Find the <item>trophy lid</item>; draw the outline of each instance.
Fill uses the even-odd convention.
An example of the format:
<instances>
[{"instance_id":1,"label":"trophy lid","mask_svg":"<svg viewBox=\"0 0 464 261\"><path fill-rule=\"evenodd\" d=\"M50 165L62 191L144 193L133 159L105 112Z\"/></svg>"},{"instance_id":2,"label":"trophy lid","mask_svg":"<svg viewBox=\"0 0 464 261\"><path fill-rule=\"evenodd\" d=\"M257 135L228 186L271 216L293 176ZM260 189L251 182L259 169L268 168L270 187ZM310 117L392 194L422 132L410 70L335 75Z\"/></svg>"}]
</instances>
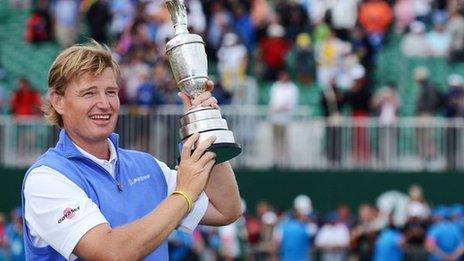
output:
<instances>
[{"instance_id":1,"label":"trophy lid","mask_svg":"<svg viewBox=\"0 0 464 261\"><path fill-rule=\"evenodd\" d=\"M200 35L194 34L183 34L175 36L173 39L172 39L167 42L166 45L166 53L168 53L174 48L181 45L193 43L200 43L205 44L205 43Z\"/></svg>"}]
</instances>

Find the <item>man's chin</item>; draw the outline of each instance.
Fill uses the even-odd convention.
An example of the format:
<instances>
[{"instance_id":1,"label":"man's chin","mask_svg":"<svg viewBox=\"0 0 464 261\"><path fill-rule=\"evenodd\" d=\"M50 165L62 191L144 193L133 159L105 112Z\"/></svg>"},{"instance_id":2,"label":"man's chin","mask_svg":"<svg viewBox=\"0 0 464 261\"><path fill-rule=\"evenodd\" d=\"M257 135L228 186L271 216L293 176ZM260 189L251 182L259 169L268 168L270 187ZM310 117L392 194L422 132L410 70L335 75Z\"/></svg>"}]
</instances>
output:
<instances>
[{"instance_id":1,"label":"man's chin","mask_svg":"<svg viewBox=\"0 0 464 261\"><path fill-rule=\"evenodd\" d=\"M112 134L113 130L98 130L98 131L93 134L95 135L93 135L96 140L100 140L108 138Z\"/></svg>"},{"instance_id":2,"label":"man's chin","mask_svg":"<svg viewBox=\"0 0 464 261\"><path fill-rule=\"evenodd\" d=\"M114 131L115 127L115 124L107 124L102 126L101 124L100 126L95 124L89 129L94 139L105 139L109 137Z\"/></svg>"}]
</instances>

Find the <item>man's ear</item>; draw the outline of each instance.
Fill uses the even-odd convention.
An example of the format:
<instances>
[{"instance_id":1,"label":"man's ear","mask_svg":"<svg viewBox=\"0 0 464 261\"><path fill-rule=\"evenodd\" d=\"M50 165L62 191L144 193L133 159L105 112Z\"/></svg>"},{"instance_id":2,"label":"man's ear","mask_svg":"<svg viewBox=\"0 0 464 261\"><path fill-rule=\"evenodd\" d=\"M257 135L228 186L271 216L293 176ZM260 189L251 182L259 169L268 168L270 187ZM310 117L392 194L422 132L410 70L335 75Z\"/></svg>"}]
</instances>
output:
<instances>
[{"instance_id":1,"label":"man's ear","mask_svg":"<svg viewBox=\"0 0 464 261\"><path fill-rule=\"evenodd\" d=\"M58 114L62 115L64 110L64 103L63 99L64 99L63 95L58 94L56 91L52 91L50 94L50 102L52 106L56 111Z\"/></svg>"}]
</instances>

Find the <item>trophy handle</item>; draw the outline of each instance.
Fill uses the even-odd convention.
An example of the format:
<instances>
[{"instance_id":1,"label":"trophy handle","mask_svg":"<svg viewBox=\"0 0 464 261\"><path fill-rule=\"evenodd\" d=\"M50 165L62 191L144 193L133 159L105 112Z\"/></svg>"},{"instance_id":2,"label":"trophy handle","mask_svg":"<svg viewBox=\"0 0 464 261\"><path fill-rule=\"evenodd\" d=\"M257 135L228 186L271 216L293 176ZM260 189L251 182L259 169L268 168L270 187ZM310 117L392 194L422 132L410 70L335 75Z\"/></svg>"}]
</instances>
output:
<instances>
[{"instance_id":1,"label":"trophy handle","mask_svg":"<svg viewBox=\"0 0 464 261\"><path fill-rule=\"evenodd\" d=\"M166 0L166 4L168 8L174 27L175 31L175 35L183 34L185 33L189 33L187 27L187 11L184 2L184 0Z\"/></svg>"}]
</instances>

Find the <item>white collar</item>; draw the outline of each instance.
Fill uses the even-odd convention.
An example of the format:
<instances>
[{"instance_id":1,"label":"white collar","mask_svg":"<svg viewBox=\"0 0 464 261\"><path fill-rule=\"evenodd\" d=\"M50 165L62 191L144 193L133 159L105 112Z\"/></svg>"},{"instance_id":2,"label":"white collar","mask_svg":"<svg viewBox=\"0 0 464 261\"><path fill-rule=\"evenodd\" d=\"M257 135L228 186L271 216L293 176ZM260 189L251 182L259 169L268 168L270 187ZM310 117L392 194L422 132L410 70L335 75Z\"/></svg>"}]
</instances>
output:
<instances>
[{"instance_id":1,"label":"white collar","mask_svg":"<svg viewBox=\"0 0 464 261\"><path fill-rule=\"evenodd\" d=\"M100 159L89 153L83 149L73 142L73 143L76 147L83 155L84 156L101 165L101 163L106 161L108 161L104 159ZM107 140L109 146L110 156L108 162L112 163L116 162L117 158L116 150L113 143L111 142L109 138Z\"/></svg>"}]
</instances>

